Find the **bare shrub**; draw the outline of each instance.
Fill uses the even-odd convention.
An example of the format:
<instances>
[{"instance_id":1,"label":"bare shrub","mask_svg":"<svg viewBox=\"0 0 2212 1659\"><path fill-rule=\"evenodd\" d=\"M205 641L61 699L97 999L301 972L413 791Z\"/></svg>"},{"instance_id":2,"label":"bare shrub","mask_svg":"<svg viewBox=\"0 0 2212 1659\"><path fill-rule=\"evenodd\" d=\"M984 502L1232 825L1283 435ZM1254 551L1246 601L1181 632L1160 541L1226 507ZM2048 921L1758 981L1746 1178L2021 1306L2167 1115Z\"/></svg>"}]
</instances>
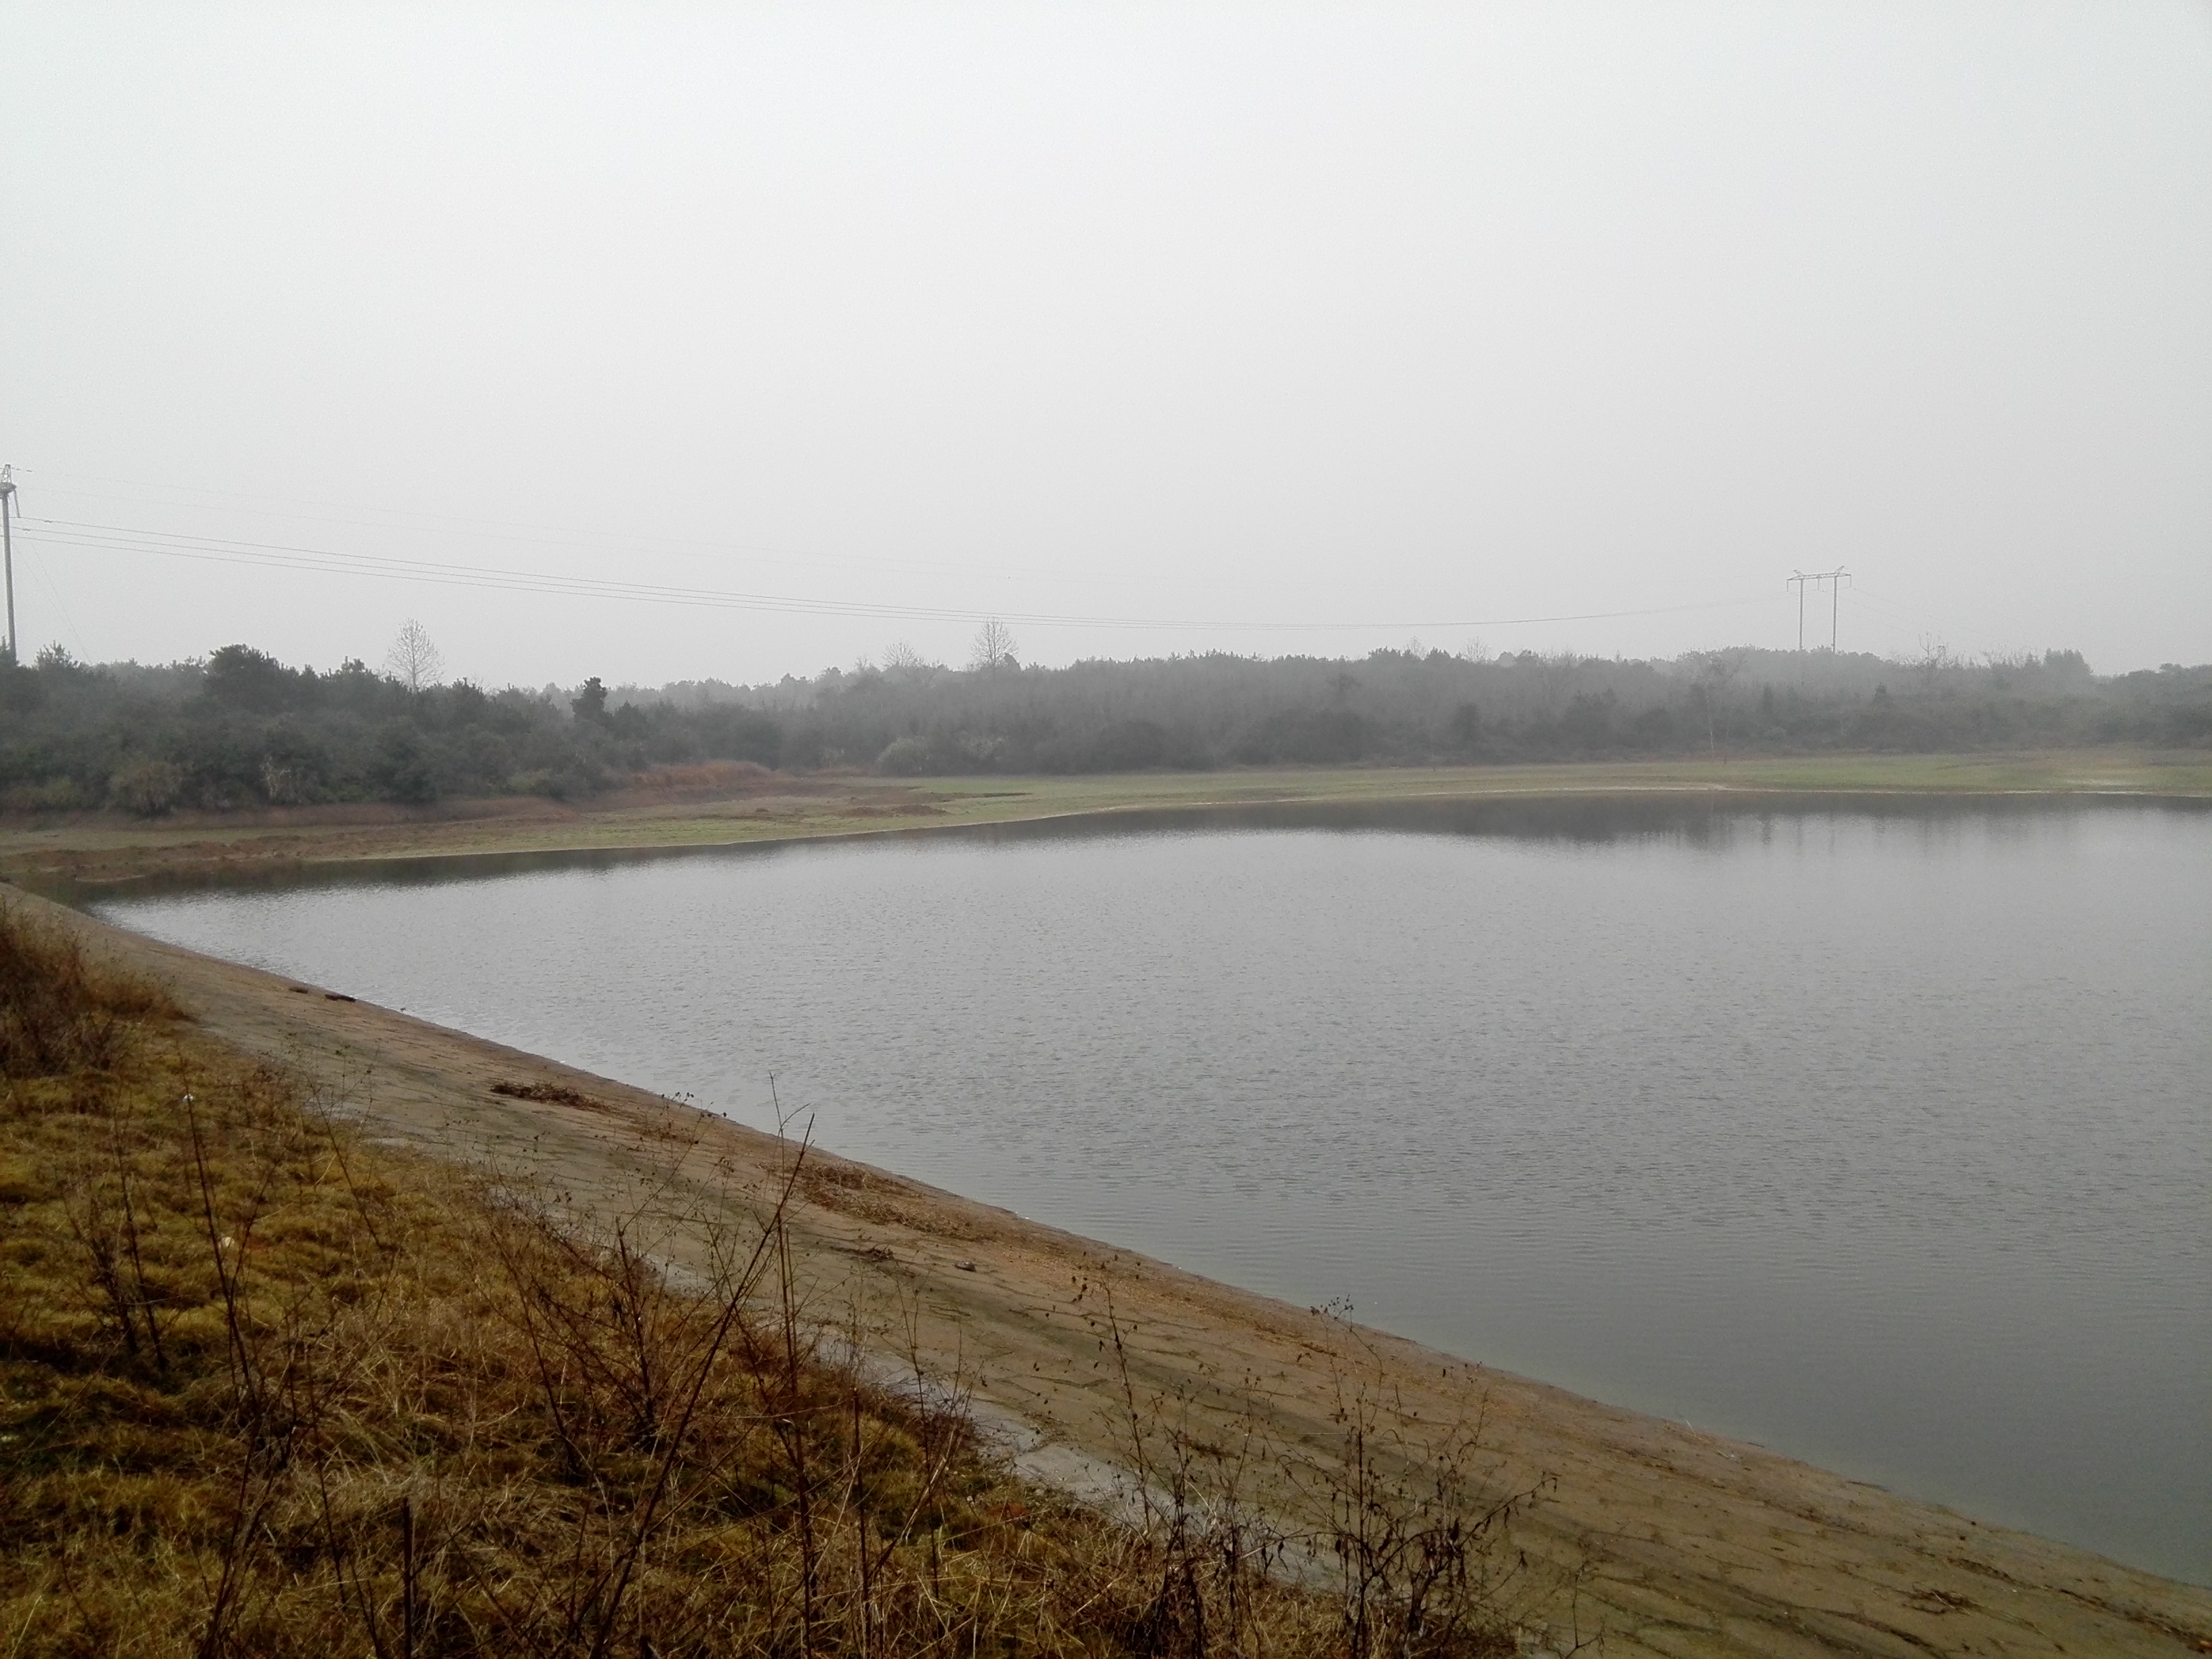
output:
<instances>
[{"instance_id":1,"label":"bare shrub","mask_svg":"<svg viewBox=\"0 0 2212 1659\"><path fill-rule=\"evenodd\" d=\"M1245 1401L1146 1391L1109 1292L1091 1322L1110 1346L1122 1399L1131 1483L1127 1570L1147 1589L1139 1615L1123 1632L1128 1651L1169 1659L1220 1655L1296 1655L1323 1659L1498 1659L1521 1651L1522 1634L1546 1613L1575 1602L1580 1568L1553 1569L1533 1563L1512 1541L1513 1524L1547 1496L1548 1478L1517 1484L1484 1441L1482 1412L1449 1425L1423 1424L1388 1387L1382 1365L1361 1366L1358 1333L1346 1325L1348 1361L1339 1366L1334 1443L1317 1448L1291 1440Z\"/></svg>"},{"instance_id":2,"label":"bare shrub","mask_svg":"<svg viewBox=\"0 0 2212 1659\"><path fill-rule=\"evenodd\" d=\"M0 897L0 1077L37 1077L109 1065L126 1026L175 1015L167 994L149 981L89 959L80 941L63 929L27 915L21 905Z\"/></svg>"}]
</instances>

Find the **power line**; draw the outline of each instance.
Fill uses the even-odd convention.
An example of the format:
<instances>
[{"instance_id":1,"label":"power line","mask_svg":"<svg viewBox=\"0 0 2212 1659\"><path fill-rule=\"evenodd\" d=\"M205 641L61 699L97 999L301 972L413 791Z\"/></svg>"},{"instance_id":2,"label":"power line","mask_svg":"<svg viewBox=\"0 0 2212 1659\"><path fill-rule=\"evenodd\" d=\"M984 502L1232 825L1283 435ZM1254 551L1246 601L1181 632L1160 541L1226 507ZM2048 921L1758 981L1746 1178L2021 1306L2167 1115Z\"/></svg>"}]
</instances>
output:
<instances>
[{"instance_id":1,"label":"power line","mask_svg":"<svg viewBox=\"0 0 2212 1659\"><path fill-rule=\"evenodd\" d=\"M283 496L247 496L237 492L205 492L330 508L319 514L224 502L162 500L47 484L46 493L94 501L112 501L178 511L248 516L369 530L383 535L434 535L458 531L471 538L532 546L602 551L647 545L730 554L775 563L834 564L866 569L913 569L914 562L813 551L802 554L721 539L592 531L463 515L437 514L410 509L321 502ZM1019 574L995 567L932 561L933 570L1002 579L1016 578ZM137 483L125 480L106 480L132 488L185 492L194 487ZM98 479L99 475L60 474Z\"/></svg>"},{"instance_id":2,"label":"power line","mask_svg":"<svg viewBox=\"0 0 2212 1659\"><path fill-rule=\"evenodd\" d=\"M185 505L212 510L229 510L282 516L313 516L271 513L270 509L235 505L241 502L275 501L291 507L315 507L352 514L367 514L443 523L532 531L558 536L573 535L573 527L468 515L433 514L416 509L246 491L229 490L201 484L127 479L114 476L40 467L17 466L16 472L37 476L42 482L51 478L73 478L90 483L121 485L134 489L165 491L176 495L222 497L230 504L220 509L207 502L149 502L152 505ZM100 492L67 491L81 495Z\"/></svg>"},{"instance_id":3,"label":"power line","mask_svg":"<svg viewBox=\"0 0 2212 1659\"><path fill-rule=\"evenodd\" d=\"M1941 615L1885 598L1876 591L1866 589L1854 582L1855 597L1900 617L1911 617L1921 623L1930 623L1951 633L1967 635L1981 641L1986 647L1996 647L2001 644L1997 637L1950 617Z\"/></svg>"},{"instance_id":4,"label":"power line","mask_svg":"<svg viewBox=\"0 0 2212 1659\"><path fill-rule=\"evenodd\" d=\"M1171 627L1210 625L1181 621L1107 617L1079 617L950 607L929 607L623 581L611 579L347 552L284 544L269 544L37 519L41 538L57 544L247 565L466 586L645 602L802 613L968 622L992 616L1027 625Z\"/></svg>"},{"instance_id":5,"label":"power line","mask_svg":"<svg viewBox=\"0 0 2212 1659\"><path fill-rule=\"evenodd\" d=\"M65 602L50 562L40 556L35 541L27 539L27 551L31 556L32 566L82 659L88 654L86 639Z\"/></svg>"},{"instance_id":6,"label":"power line","mask_svg":"<svg viewBox=\"0 0 2212 1659\"><path fill-rule=\"evenodd\" d=\"M1771 603L1763 597L1582 613L1462 620L1268 622L1022 612L986 608L936 607L625 581L547 572L341 551L294 544L259 543L69 520L26 518L40 539L61 546L450 586L635 602L784 613L968 623L995 618L1024 626L1303 632L1355 630L1450 629L1547 624L1684 613Z\"/></svg>"},{"instance_id":7,"label":"power line","mask_svg":"<svg viewBox=\"0 0 2212 1659\"><path fill-rule=\"evenodd\" d=\"M630 552L653 546L726 553L767 563L832 564L862 568L915 571L913 562L815 552L799 555L722 538L598 532L477 515L453 514L137 479L40 467L41 478L70 478L143 489L224 498L222 502L144 501L143 505L205 512L230 512L372 530L384 533L434 534L446 526L461 527L472 538L552 549ZM1502 627L1637 617L1741 607L1763 602L1747 596L1723 600L1566 615L1457 621L1431 620L1327 623L1244 623L1206 619L1149 619L901 606L850 606L841 601L778 600L777 596L758 596L780 608L919 619L981 620L992 616L1027 625L1243 629L1289 631ZM177 532L172 539L352 561L386 558ZM931 561L927 570L1003 579L1027 574L983 566ZM255 501L329 509L319 514L234 504ZM139 537L162 537L170 532L97 526L80 526ZM540 573L501 573L563 584L580 580ZM49 485L55 492L100 501L101 493ZM498 571L498 567L445 566L474 573ZM718 590L674 590L704 595ZM394 560L436 566L440 562Z\"/></svg>"}]
</instances>

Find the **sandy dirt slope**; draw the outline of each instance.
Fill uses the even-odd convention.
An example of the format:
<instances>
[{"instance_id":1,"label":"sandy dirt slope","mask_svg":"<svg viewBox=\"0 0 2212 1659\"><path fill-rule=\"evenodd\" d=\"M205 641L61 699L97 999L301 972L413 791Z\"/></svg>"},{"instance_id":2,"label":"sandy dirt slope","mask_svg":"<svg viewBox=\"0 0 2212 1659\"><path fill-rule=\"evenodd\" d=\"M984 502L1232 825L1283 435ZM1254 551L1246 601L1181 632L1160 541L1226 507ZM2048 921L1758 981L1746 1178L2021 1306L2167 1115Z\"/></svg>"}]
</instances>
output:
<instances>
[{"instance_id":1,"label":"sandy dirt slope","mask_svg":"<svg viewBox=\"0 0 2212 1659\"><path fill-rule=\"evenodd\" d=\"M1417 1436L1477 1419L1498 1479L1551 1487L1515 1536L1553 1583L1580 1578L1537 1612L1560 1639L1603 1630L1607 1655L2164 1655L2212 1651L2212 1592L2126 1569L2072 1547L1983 1525L1760 1449L1620 1409L1226 1286L866 1167L811 1153L801 1177L795 1222L816 1310L894 1354L908 1350L936 1375L967 1377L988 1420L1021 1422L1029 1468L1080 1481L1129 1456L1130 1417L1103 1316L1109 1294L1138 1400L1225 1441L1255 1424L1279 1443L1331 1449L1347 1390L1382 1403ZM375 1134L535 1180L578 1210L669 1218L665 1249L679 1262L693 1236L672 1217L753 1213L790 1166L790 1146L636 1090L386 1011L127 934L27 896L9 896L77 927L105 951L167 979L209 1037L305 1069ZM501 1096L494 1083L568 1091L575 1103Z\"/></svg>"}]
</instances>

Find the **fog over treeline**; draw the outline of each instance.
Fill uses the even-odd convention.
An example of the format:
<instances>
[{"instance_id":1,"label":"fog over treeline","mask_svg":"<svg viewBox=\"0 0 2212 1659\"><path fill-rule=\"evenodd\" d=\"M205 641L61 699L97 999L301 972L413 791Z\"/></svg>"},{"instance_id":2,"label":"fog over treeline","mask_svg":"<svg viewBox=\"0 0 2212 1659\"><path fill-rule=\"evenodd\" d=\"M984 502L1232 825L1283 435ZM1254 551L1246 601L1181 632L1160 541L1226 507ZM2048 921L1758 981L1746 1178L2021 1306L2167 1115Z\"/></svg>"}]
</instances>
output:
<instances>
[{"instance_id":1,"label":"fog over treeline","mask_svg":"<svg viewBox=\"0 0 2212 1659\"><path fill-rule=\"evenodd\" d=\"M25 666L0 659L0 807L14 811L207 810L374 800L413 803L508 793L579 798L622 787L657 769L734 761L791 771L845 769L893 775L1089 772L1286 764L1466 763L1836 751L1961 751L2111 743L2170 747L2212 747L2212 665L2098 676L2075 651L1966 661L1932 647L1916 659L1735 647L1659 660L1382 649L1358 659L1206 653L1044 668L1021 665L1008 636L987 629L971 665L948 668L895 647L884 661L768 683L485 689L465 681L436 684L432 647L379 672L356 659L329 672L292 666L243 644L171 665L81 665L57 647Z\"/></svg>"}]
</instances>

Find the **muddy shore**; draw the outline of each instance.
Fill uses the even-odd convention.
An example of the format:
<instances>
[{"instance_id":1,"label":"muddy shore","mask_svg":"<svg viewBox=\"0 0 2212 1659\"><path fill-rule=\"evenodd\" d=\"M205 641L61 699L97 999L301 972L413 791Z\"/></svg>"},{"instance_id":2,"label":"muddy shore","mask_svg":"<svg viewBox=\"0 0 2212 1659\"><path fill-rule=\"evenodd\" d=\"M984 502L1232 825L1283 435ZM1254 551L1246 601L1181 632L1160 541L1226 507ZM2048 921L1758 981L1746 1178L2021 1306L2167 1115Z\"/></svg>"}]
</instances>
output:
<instances>
[{"instance_id":1,"label":"muddy shore","mask_svg":"<svg viewBox=\"0 0 2212 1659\"><path fill-rule=\"evenodd\" d=\"M2048 1540L1992 1527L1763 1450L1626 1411L1241 1291L872 1169L813 1152L799 1189L796 1228L823 1318L852 1325L890 1358L967 1382L986 1420L1006 1426L1032 1474L1079 1486L1129 1458L1130 1416L1102 1317L1109 1297L1136 1389L1224 1438L1261 1425L1281 1443L1326 1448L1349 1388L1389 1407L1417 1435L1477 1420L1496 1480L1547 1491L1515 1534L1558 1591L1542 1613L1561 1640L1603 1630L1608 1655L2160 1654L2212 1651L2212 1591L2165 1580ZM26 894L7 894L80 930L105 953L161 976L210 1038L302 1069L375 1134L448 1158L486 1163L594 1212L754 1211L790 1165L790 1144L621 1085L383 1009L129 934ZM539 1100L494 1092L495 1083L546 1095Z\"/></svg>"}]
</instances>

